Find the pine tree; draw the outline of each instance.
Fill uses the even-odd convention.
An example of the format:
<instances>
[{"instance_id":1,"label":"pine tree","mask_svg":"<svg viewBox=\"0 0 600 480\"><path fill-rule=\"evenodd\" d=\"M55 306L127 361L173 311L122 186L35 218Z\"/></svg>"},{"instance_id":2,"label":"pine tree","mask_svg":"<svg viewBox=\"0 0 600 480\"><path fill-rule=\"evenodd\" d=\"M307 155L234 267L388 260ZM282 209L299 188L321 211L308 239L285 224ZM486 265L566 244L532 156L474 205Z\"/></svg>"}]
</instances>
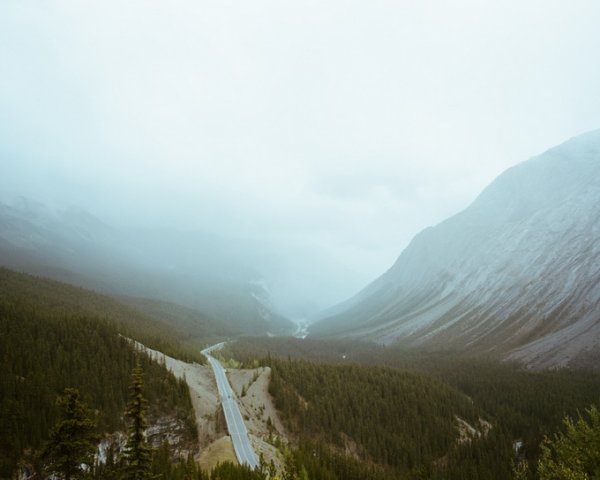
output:
<instances>
[{"instance_id":1,"label":"pine tree","mask_svg":"<svg viewBox=\"0 0 600 480\"><path fill-rule=\"evenodd\" d=\"M124 455L125 463L123 480L144 480L152 478L151 471L152 451L146 440L145 433L147 426L145 415L148 401L143 396L143 389L142 370L138 362L132 373L130 391L130 400L127 407L126 414L130 421L128 438L125 448Z\"/></svg>"},{"instance_id":2,"label":"pine tree","mask_svg":"<svg viewBox=\"0 0 600 480\"><path fill-rule=\"evenodd\" d=\"M565 433L559 432L553 439L545 438L541 445L541 456L538 462L538 468L539 478L545 480L583 480L600 478L600 410L595 406L591 406L587 411L590 421L581 416L575 421L569 417L564 418Z\"/></svg>"},{"instance_id":3,"label":"pine tree","mask_svg":"<svg viewBox=\"0 0 600 480\"><path fill-rule=\"evenodd\" d=\"M86 465L90 467L93 463L98 437L95 432L96 426L94 422L89 416L86 406L80 401L78 389L66 388L62 396L57 399L57 406L60 412L60 419L51 432L49 441L43 452L43 456L47 461L47 468L49 472L67 480L79 477Z\"/></svg>"}]
</instances>

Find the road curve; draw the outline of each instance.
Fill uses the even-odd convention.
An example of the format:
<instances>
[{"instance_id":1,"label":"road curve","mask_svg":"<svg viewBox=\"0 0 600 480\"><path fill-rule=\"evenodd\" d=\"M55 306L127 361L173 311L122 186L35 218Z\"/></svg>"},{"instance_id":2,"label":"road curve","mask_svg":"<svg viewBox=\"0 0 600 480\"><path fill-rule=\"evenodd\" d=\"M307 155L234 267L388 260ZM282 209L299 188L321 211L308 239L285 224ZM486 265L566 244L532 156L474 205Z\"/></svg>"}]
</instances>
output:
<instances>
[{"instance_id":1,"label":"road curve","mask_svg":"<svg viewBox=\"0 0 600 480\"><path fill-rule=\"evenodd\" d=\"M213 357L210 353L223 347L225 341L205 349L201 351L207 358L214 372L221 402L225 416L228 431L232 440L236 457L241 465L247 465L255 469L258 465L257 457L253 449L238 405L236 400L236 396L231 387L225 373L225 370L218 360Z\"/></svg>"}]
</instances>

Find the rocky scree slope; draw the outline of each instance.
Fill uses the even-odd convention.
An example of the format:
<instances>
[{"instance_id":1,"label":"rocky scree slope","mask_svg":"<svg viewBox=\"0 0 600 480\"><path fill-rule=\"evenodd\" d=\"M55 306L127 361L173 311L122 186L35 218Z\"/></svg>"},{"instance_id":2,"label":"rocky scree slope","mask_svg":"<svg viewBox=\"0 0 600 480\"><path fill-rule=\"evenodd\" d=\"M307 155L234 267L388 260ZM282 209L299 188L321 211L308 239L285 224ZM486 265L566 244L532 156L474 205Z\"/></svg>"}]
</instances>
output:
<instances>
[{"instance_id":1,"label":"rocky scree slope","mask_svg":"<svg viewBox=\"0 0 600 480\"><path fill-rule=\"evenodd\" d=\"M572 139L563 144L506 171L484 190L471 206L455 216L417 235L390 269L356 296L332 310L312 328L313 335L329 335L364 338L385 344L400 342L410 345L498 355L503 358L518 360L535 367L559 366L579 362L591 363L600 356L600 129Z\"/></svg>"}]
</instances>

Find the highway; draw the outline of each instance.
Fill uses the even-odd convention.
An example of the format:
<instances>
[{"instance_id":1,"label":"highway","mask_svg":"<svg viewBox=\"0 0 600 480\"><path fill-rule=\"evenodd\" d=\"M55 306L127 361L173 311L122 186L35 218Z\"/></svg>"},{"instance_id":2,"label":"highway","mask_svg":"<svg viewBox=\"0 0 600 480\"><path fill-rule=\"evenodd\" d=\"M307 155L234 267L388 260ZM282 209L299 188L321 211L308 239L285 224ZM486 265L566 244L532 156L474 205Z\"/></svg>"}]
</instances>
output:
<instances>
[{"instance_id":1,"label":"highway","mask_svg":"<svg viewBox=\"0 0 600 480\"><path fill-rule=\"evenodd\" d=\"M237 403L236 396L231 387L225 373L225 370L218 360L213 357L210 353L223 347L225 341L202 350L202 354L206 356L214 372L221 402L225 416L228 431L233 443L235 453L238 460L241 465L247 465L253 468L257 467L258 463L256 455L251 445L247 430Z\"/></svg>"}]
</instances>

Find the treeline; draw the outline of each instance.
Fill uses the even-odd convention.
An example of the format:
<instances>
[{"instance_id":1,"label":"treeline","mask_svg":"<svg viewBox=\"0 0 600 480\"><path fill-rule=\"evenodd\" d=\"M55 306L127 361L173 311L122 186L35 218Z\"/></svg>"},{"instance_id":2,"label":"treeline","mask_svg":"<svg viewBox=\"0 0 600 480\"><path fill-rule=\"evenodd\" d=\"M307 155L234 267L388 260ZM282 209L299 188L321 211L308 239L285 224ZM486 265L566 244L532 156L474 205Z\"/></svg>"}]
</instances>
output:
<instances>
[{"instance_id":1,"label":"treeline","mask_svg":"<svg viewBox=\"0 0 600 480\"><path fill-rule=\"evenodd\" d=\"M427 352L390 347L383 347L361 342L283 338L245 338L228 347L229 353L250 366L268 352L272 358L313 359L340 366L359 364L366 366L382 365L430 378L462 393L472 401L473 409L483 415L493 425L488 435L471 442L457 444L439 461L435 462L427 478L454 479L468 478L497 479L511 478L513 462L525 460L529 463L533 472L540 453L540 444L545 436L560 430L565 415L574 417L592 404L598 404L600 400L600 377L597 372L569 369L537 372L526 370L516 365L475 358L466 358L455 352ZM379 424L371 422L371 435L380 437ZM370 397L375 401L380 392L372 390ZM280 365L288 366L297 363L278 360ZM322 435L328 436L327 427L323 427Z\"/></svg>"},{"instance_id":2,"label":"treeline","mask_svg":"<svg viewBox=\"0 0 600 480\"><path fill-rule=\"evenodd\" d=\"M42 307L46 312L58 315L76 315L103 319L112 324L124 335L135 339L147 346L184 361L204 363L205 359L199 352L199 346L219 332L211 330L215 323L195 311L163 302L139 299L124 299L120 301L108 296L82 288L48 279L16 272L0 267L0 302Z\"/></svg>"},{"instance_id":3,"label":"treeline","mask_svg":"<svg viewBox=\"0 0 600 480\"><path fill-rule=\"evenodd\" d=\"M151 419L164 414L170 415L183 425L183 433L193 445L196 435L195 422L187 385L176 378L162 366L137 353L129 341L119 335L112 324L106 321L76 315L58 314L38 306L0 302L0 477L8 478L26 449L34 452L47 440L49 431L57 416L55 399L67 387L77 388L85 401L95 413L99 434L123 429L123 413L127 399L130 372L138 358L145 373L146 392L150 405L149 414Z\"/></svg>"}]
</instances>

